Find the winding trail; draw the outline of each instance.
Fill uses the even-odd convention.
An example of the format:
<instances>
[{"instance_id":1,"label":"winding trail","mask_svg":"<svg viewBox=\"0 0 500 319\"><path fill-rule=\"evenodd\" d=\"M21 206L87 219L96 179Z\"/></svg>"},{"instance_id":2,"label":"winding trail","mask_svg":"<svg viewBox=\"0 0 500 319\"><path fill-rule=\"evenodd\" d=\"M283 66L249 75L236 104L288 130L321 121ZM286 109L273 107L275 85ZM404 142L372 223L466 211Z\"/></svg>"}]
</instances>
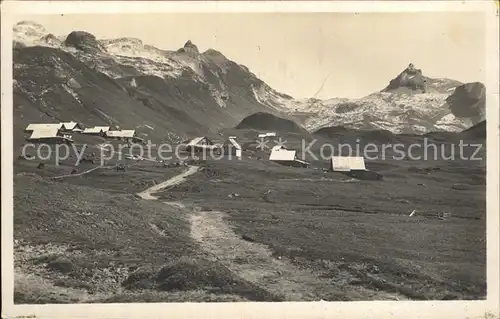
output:
<instances>
[{"instance_id":1,"label":"winding trail","mask_svg":"<svg viewBox=\"0 0 500 319\"><path fill-rule=\"evenodd\" d=\"M334 290L340 293L345 293L358 300L375 299L388 299L397 300L405 299L403 295L375 291L361 287L352 287L340 278L322 278L308 270L297 267L285 258L273 256L273 252L266 245L251 241L245 240L235 232L231 226L225 221L226 214L220 211L203 211L198 207L193 207L180 202L166 202L164 203L190 212L190 235L200 247L204 258L224 265L239 277L258 286L272 294L281 297L287 301L320 301L322 296L327 296ZM199 167L191 166L187 171L140 193L138 195L147 200L153 200L158 199L150 194L169 186L177 185L187 177L198 171Z\"/></svg>"},{"instance_id":2,"label":"winding trail","mask_svg":"<svg viewBox=\"0 0 500 319\"><path fill-rule=\"evenodd\" d=\"M168 180L161 183L153 186L137 194L137 195L146 200L154 200L159 199L152 194L157 192L167 187L177 185L183 182L185 178L195 173L199 170L199 166L190 166L189 169L182 173L173 177Z\"/></svg>"},{"instance_id":3,"label":"winding trail","mask_svg":"<svg viewBox=\"0 0 500 319\"><path fill-rule=\"evenodd\" d=\"M310 272L299 269L287 261L273 257L272 251L265 245L244 240L234 232L232 228L224 221L224 213L217 211L201 211L191 216L191 236L200 246L206 255L207 259L221 263L243 279L260 287L277 296L281 296L288 301L320 301L317 291L324 287L325 281L318 278Z\"/></svg>"},{"instance_id":4,"label":"winding trail","mask_svg":"<svg viewBox=\"0 0 500 319\"><path fill-rule=\"evenodd\" d=\"M99 169L113 169L117 167L117 165L113 165L115 166L99 166L92 168L80 173L73 174L69 174L51 177L51 178L56 180L58 179L72 177L76 177L85 175Z\"/></svg>"}]
</instances>

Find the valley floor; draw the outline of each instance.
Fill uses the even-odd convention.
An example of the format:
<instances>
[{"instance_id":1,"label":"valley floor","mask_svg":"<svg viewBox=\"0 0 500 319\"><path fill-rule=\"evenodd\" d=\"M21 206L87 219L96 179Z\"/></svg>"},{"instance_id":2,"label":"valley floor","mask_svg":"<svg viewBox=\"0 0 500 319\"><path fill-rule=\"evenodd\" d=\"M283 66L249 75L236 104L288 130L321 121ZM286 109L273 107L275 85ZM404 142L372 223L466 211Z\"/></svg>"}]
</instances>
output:
<instances>
[{"instance_id":1,"label":"valley floor","mask_svg":"<svg viewBox=\"0 0 500 319\"><path fill-rule=\"evenodd\" d=\"M357 181L336 173L325 173L320 170L290 168L256 159L208 161L189 167L164 167L159 163L140 161L129 164L126 171L117 171L111 162L108 169L96 169L80 176L55 177L69 174L71 167L69 163L58 166L48 163L40 170L36 162L15 159L15 186L15 303L235 301L340 300L371 300L484 299L486 292L485 172L478 162L437 162L387 161L369 164L386 178L382 181ZM446 211L452 214L448 219L438 219L438 214ZM95 164L85 163L80 171L91 169ZM408 216L415 209L415 216Z\"/></svg>"}]
</instances>

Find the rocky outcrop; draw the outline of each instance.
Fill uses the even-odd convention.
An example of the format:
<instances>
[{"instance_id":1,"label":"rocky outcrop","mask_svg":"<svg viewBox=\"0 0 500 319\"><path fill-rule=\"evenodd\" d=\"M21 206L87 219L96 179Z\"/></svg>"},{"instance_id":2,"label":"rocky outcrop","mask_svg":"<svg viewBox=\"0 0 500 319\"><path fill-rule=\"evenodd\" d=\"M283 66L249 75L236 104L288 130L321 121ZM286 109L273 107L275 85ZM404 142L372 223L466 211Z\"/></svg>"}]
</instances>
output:
<instances>
[{"instance_id":1,"label":"rocky outcrop","mask_svg":"<svg viewBox=\"0 0 500 319\"><path fill-rule=\"evenodd\" d=\"M95 36L90 33L83 31L72 31L67 37L64 43L66 46L73 47L79 50L91 53L103 52L107 50L99 43Z\"/></svg>"},{"instance_id":2,"label":"rocky outcrop","mask_svg":"<svg viewBox=\"0 0 500 319\"><path fill-rule=\"evenodd\" d=\"M195 56L199 55L199 51L196 45L191 42L191 40L188 40L185 44L183 48L181 48L176 52L182 53L186 53L190 56L193 57L197 57Z\"/></svg>"},{"instance_id":3,"label":"rocky outcrop","mask_svg":"<svg viewBox=\"0 0 500 319\"><path fill-rule=\"evenodd\" d=\"M274 132L303 133L307 131L301 127L293 121L286 119L278 117L268 113L260 112L251 115L243 119L236 127L238 129L245 129L264 130Z\"/></svg>"},{"instance_id":4,"label":"rocky outcrop","mask_svg":"<svg viewBox=\"0 0 500 319\"><path fill-rule=\"evenodd\" d=\"M478 123L483 120L484 120L485 116L486 90L485 85L477 81L472 83L467 83L457 87L454 92L446 99L451 111L456 117L465 118L474 118L474 123Z\"/></svg>"}]
</instances>

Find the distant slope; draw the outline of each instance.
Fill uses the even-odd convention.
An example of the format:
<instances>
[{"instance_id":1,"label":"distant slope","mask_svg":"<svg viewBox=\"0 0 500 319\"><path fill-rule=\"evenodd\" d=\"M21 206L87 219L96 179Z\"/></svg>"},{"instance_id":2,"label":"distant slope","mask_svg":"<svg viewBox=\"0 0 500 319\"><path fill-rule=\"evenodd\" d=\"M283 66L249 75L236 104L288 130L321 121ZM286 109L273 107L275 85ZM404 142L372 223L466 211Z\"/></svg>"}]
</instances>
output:
<instances>
[{"instance_id":1,"label":"distant slope","mask_svg":"<svg viewBox=\"0 0 500 319\"><path fill-rule=\"evenodd\" d=\"M244 129L265 130L282 132L299 133L306 133L307 131L294 122L290 120L281 118L271 114L259 112L251 115L243 119L236 127L238 129Z\"/></svg>"},{"instance_id":2,"label":"distant slope","mask_svg":"<svg viewBox=\"0 0 500 319\"><path fill-rule=\"evenodd\" d=\"M486 120L483 121L466 130L461 133L461 135L469 139L486 139L487 135L487 133Z\"/></svg>"},{"instance_id":3,"label":"distant slope","mask_svg":"<svg viewBox=\"0 0 500 319\"><path fill-rule=\"evenodd\" d=\"M348 128L341 126L337 127L333 126L331 127L325 127L318 130L313 134L316 136L321 137L330 141L335 141L352 145L366 145L367 143L376 144L385 144L410 143L420 138L416 135L406 134L395 134L387 130L360 130Z\"/></svg>"},{"instance_id":4,"label":"distant slope","mask_svg":"<svg viewBox=\"0 0 500 319\"><path fill-rule=\"evenodd\" d=\"M422 135L418 134L395 134L386 130L360 130L338 126L325 127L320 129L313 133L313 135L319 137L332 141L337 141L351 144L354 143L364 144L369 143L375 144L416 143L421 143L426 139L430 142L434 142L459 143L459 139L473 140L483 142L486 138L486 119L470 128L460 132L430 132Z\"/></svg>"}]
</instances>

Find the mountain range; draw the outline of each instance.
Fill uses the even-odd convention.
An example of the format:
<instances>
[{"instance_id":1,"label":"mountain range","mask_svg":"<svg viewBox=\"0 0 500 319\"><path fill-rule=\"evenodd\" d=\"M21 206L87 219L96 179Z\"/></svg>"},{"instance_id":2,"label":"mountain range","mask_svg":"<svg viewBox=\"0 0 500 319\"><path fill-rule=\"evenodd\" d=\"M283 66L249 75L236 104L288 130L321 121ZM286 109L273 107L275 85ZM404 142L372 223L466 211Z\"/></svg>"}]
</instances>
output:
<instances>
[{"instance_id":1,"label":"mountain range","mask_svg":"<svg viewBox=\"0 0 500 319\"><path fill-rule=\"evenodd\" d=\"M360 130L386 130L393 133L422 134L434 131L462 132L485 119L485 86L480 82L466 83L444 78L429 78L411 64L379 91L358 99L334 98L325 100L313 99L297 99L277 91L260 79L245 66L226 58L221 52L211 49L201 52L195 44L188 40L183 47L176 50L163 50L147 44L135 38L99 39L86 31L74 31L67 35L57 36L49 33L39 24L27 20L16 24L13 30L14 126L17 131L34 122L77 121L89 126L106 125L135 129L141 137L157 141L180 141L195 135L217 134L223 128L235 127L248 116L265 113L294 121L311 132L328 127L342 126L346 128Z\"/></svg>"}]
</instances>

